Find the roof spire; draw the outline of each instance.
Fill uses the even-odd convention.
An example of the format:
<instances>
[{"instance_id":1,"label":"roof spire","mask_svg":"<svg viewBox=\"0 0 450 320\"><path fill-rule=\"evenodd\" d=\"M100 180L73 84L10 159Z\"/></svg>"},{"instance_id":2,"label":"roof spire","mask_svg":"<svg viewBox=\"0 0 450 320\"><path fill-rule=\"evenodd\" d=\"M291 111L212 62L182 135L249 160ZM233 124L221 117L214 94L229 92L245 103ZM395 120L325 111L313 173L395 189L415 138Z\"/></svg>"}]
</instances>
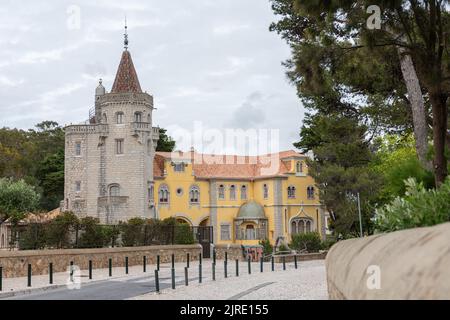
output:
<instances>
[{"instance_id":1,"label":"roof spire","mask_svg":"<svg viewBox=\"0 0 450 320\"><path fill-rule=\"evenodd\" d=\"M129 44L128 38L127 27L127 23L126 14L125 16L125 26L124 41L124 49L127 50L128 48L128 42Z\"/></svg>"}]
</instances>

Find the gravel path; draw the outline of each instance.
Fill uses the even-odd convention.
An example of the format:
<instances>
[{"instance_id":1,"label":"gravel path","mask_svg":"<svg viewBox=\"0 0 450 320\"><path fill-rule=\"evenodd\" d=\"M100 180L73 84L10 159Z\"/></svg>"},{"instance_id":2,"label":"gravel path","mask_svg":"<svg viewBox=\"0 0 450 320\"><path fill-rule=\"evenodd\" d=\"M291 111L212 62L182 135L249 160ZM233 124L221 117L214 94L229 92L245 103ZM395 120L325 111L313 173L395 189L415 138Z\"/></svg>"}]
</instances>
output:
<instances>
[{"instance_id":1,"label":"gravel path","mask_svg":"<svg viewBox=\"0 0 450 320\"><path fill-rule=\"evenodd\" d=\"M327 299L327 292L325 266L323 260L299 262L297 270L292 263L287 264L287 270L283 270L281 265L277 263L275 272L271 272L269 264L265 265L264 273L260 273L258 264L252 265L252 274L248 274L245 262L240 264L240 277L235 277L235 266L232 262L228 268L228 278L225 279L223 275L223 264L218 264L216 275L216 281L211 281L211 271L205 263L204 281L201 285L196 281L191 281L187 287L183 285L177 285L176 291L170 288L162 290L160 294L155 293L151 293L132 298L134 300L169 300L173 299L190 300L206 300L210 299L227 300L270 300Z\"/></svg>"}]
</instances>

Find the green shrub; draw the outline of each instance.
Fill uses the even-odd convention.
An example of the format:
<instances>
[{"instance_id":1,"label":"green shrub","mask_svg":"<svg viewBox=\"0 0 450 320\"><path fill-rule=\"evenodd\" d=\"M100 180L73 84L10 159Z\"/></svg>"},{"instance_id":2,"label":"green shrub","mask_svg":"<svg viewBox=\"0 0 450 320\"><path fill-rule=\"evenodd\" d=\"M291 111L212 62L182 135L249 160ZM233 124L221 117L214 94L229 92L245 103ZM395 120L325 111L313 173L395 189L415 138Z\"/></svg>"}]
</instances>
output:
<instances>
[{"instance_id":1,"label":"green shrub","mask_svg":"<svg viewBox=\"0 0 450 320\"><path fill-rule=\"evenodd\" d=\"M430 226L449 221L450 219L450 177L437 189L426 190L422 183L417 183L415 179L410 178L405 181L406 189L405 196L396 198L389 204L376 210L373 220L376 232L387 232L404 229L417 227Z\"/></svg>"},{"instance_id":2,"label":"green shrub","mask_svg":"<svg viewBox=\"0 0 450 320\"><path fill-rule=\"evenodd\" d=\"M286 244L282 243L278 246L278 249L276 253L276 254L281 253L281 254L285 254L289 251L290 251L289 247Z\"/></svg>"},{"instance_id":3,"label":"green shrub","mask_svg":"<svg viewBox=\"0 0 450 320\"><path fill-rule=\"evenodd\" d=\"M175 244L191 244L195 243L193 232L191 227L187 224L179 224L175 226L175 235L174 239Z\"/></svg>"},{"instance_id":4,"label":"green shrub","mask_svg":"<svg viewBox=\"0 0 450 320\"><path fill-rule=\"evenodd\" d=\"M308 233L304 233L296 234L292 235L292 241L290 245L291 248L298 251L305 250L308 252L318 252L322 247L322 242L319 233L315 232L306 232Z\"/></svg>"},{"instance_id":5,"label":"green shrub","mask_svg":"<svg viewBox=\"0 0 450 320\"><path fill-rule=\"evenodd\" d=\"M273 253L273 246L271 245L269 240L265 239L264 240L260 240L259 243L262 247L263 245L263 252L265 256Z\"/></svg>"},{"instance_id":6,"label":"green shrub","mask_svg":"<svg viewBox=\"0 0 450 320\"><path fill-rule=\"evenodd\" d=\"M336 237L331 236L327 236L325 240L323 241L322 242L322 249L325 250L329 250L337 241Z\"/></svg>"},{"instance_id":7,"label":"green shrub","mask_svg":"<svg viewBox=\"0 0 450 320\"><path fill-rule=\"evenodd\" d=\"M71 212L65 212L58 216L50 222L48 226L47 239L47 245L51 247L62 248L67 248L72 247L72 239L70 238L71 232L79 226L79 220L75 214Z\"/></svg>"},{"instance_id":8,"label":"green shrub","mask_svg":"<svg viewBox=\"0 0 450 320\"><path fill-rule=\"evenodd\" d=\"M127 247L133 246L137 246L141 245L143 237L143 227L146 221L144 219L136 217L129 220L125 223L121 223L122 246Z\"/></svg>"},{"instance_id":9,"label":"green shrub","mask_svg":"<svg viewBox=\"0 0 450 320\"><path fill-rule=\"evenodd\" d=\"M83 248L99 248L104 246L107 240L106 235L103 228L99 224L99 219L91 217L84 217L81 221L80 225L81 235L78 241L78 247Z\"/></svg>"},{"instance_id":10,"label":"green shrub","mask_svg":"<svg viewBox=\"0 0 450 320\"><path fill-rule=\"evenodd\" d=\"M25 230L20 232L19 241L19 250L36 250L45 248L47 240L46 224L32 223L26 226Z\"/></svg>"}]
</instances>

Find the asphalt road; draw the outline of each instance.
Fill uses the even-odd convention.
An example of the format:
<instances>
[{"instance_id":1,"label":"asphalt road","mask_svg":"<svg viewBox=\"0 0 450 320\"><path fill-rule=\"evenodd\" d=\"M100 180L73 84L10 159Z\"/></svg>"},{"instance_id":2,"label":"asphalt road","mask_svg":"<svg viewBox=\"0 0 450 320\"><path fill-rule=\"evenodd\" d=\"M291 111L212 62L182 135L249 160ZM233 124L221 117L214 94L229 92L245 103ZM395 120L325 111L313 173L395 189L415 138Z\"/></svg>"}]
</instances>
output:
<instances>
[{"instance_id":1,"label":"asphalt road","mask_svg":"<svg viewBox=\"0 0 450 320\"><path fill-rule=\"evenodd\" d=\"M81 289L74 289L70 290L65 287L44 291L40 291L29 294L24 294L4 299L2 300L121 300L134 297L148 293L155 292L155 286L154 277L148 276L142 276L129 279L111 280L105 280L81 285ZM160 277L160 290L166 289L171 287L171 277ZM184 279L176 277L176 286L184 286ZM198 281L198 278L190 278L189 281Z\"/></svg>"}]
</instances>

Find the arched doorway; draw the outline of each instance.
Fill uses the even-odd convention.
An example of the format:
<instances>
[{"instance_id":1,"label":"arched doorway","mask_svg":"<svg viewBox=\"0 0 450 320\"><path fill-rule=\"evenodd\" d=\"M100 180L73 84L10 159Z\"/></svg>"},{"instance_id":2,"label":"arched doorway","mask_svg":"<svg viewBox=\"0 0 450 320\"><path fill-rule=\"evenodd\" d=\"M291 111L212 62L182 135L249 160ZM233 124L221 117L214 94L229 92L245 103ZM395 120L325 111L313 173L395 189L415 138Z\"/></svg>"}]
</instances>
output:
<instances>
[{"instance_id":1,"label":"arched doorway","mask_svg":"<svg viewBox=\"0 0 450 320\"><path fill-rule=\"evenodd\" d=\"M209 217L206 217L206 218L202 220L199 224L200 227L206 227L210 225Z\"/></svg>"}]
</instances>

